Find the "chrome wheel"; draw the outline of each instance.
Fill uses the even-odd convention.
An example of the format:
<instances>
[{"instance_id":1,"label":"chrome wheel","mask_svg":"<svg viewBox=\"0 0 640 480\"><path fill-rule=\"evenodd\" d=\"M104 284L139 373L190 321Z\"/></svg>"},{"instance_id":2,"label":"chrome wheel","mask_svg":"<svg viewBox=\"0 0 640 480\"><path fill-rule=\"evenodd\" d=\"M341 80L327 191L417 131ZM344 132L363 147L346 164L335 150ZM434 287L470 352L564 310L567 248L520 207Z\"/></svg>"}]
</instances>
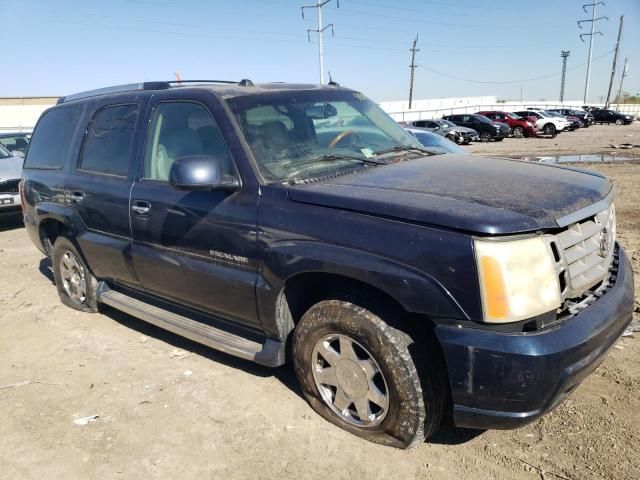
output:
<instances>
[{"instance_id":1,"label":"chrome wheel","mask_svg":"<svg viewBox=\"0 0 640 480\"><path fill-rule=\"evenodd\" d=\"M389 394L386 380L378 364L369 351L356 341L342 334L331 334L323 337L317 341L312 353L312 370L315 384L325 403L344 420L359 427L372 427L382 422L388 413L389 405Z\"/></svg>"},{"instance_id":2,"label":"chrome wheel","mask_svg":"<svg viewBox=\"0 0 640 480\"><path fill-rule=\"evenodd\" d=\"M63 287L68 296L75 302L79 304L85 303L87 296L87 284L85 272L80 262L74 253L66 250L60 259L60 271L62 279Z\"/></svg>"},{"instance_id":3,"label":"chrome wheel","mask_svg":"<svg viewBox=\"0 0 640 480\"><path fill-rule=\"evenodd\" d=\"M513 128L512 133L513 136L518 138L522 138L524 135L524 130L522 127L518 126L517 126Z\"/></svg>"}]
</instances>

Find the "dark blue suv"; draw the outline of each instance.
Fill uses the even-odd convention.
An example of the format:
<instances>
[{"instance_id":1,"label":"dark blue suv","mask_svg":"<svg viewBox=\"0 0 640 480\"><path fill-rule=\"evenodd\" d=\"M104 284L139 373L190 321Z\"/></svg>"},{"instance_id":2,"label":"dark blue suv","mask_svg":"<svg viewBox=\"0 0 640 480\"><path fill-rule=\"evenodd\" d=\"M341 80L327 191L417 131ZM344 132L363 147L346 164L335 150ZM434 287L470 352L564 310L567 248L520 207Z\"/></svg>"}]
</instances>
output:
<instances>
[{"instance_id":1,"label":"dark blue suv","mask_svg":"<svg viewBox=\"0 0 640 480\"><path fill-rule=\"evenodd\" d=\"M60 299L69 307L95 313L104 304L221 351L276 368L291 360L306 399L320 415L350 432L375 442L407 448L431 435L450 411L457 426L484 428L511 428L530 422L554 407L596 367L632 318L633 282L629 260L617 242L612 183L597 173L512 160L444 154L423 147L363 94L335 85L254 84L245 79L240 82L155 82L110 88L68 96L40 117L26 156L21 187L26 228L34 244L50 258Z\"/></svg>"}]
</instances>

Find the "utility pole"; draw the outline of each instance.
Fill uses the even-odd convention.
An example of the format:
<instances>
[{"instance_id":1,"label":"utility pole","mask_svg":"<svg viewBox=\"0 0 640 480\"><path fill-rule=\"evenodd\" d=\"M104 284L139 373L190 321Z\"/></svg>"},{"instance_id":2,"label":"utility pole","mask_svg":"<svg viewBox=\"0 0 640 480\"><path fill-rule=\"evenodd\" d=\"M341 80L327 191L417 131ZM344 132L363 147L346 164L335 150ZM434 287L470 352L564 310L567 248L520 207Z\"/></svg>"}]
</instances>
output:
<instances>
[{"instance_id":1,"label":"utility pole","mask_svg":"<svg viewBox=\"0 0 640 480\"><path fill-rule=\"evenodd\" d=\"M304 18L304 10L308 8L317 8L317 19L318 25L317 29L308 29L307 31L309 43L310 41L310 33L314 32L318 34L319 52L319 71L320 84L324 84L324 65L323 42L323 33L326 29L331 28L332 38L334 35L334 29L332 23L322 27L322 8L328 3L333 0L316 0L316 4L300 6L303 20ZM336 0L338 9L339 7L339 0Z\"/></svg>"},{"instance_id":2,"label":"utility pole","mask_svg":"<svg viewBox=\"0 0 640 480\"><path fill-rule=\"evenodd\" d=\"M596 11L598 3L605 6L605 2L599 1L588 4L584 4L582 7L584 12L588 14L586 6L592 8L592 19L581 20L577 22L580 29L582 29L582 23L591 22L591 32L588 34L580 34L580 39L584 42L583 36L589 36L590 40L589 41L588 57L586 77L584 96L583 102L587 104L589 90L591 67L592 58L593 36L597 34L603 36L602 32L594 31L596 22L602 19L609 19L605 16L596 18Z\"/></svg>"},{"instance_id":3,"label":"utility pole","mask_svg":"<svg viewBox=\"0 0 640 480\"><path fill-rule=\"evenodd\" d=\"M566 71L567 58L569 57L570 53L570 51L561 51L562 65L561 87L560 92L560 102L562 103L564 100L565 83Z\"/></svg>"},{"instance_id":4,"label":"utility pole","mask_svg":"<svg viewBox=\"0 0 640 480\"><path fill-rule=\"evenodd\" d=\"M620 43L623 24L624 14L620 18L620 22L615 51L613 60L612 69L608 91L604 107L606 110L609 106L610 101L610 97L613 85L619 48Z\"/></svg>"},{"instance_id":5,"label":"utility pole","mask_svg":"<svg viewBox=\"0 0 640 480\"><path fill-rule=\"evenodd\" d=\"M416 46L418 39L418 33L413 42L412 48L410 50L412 53L412 58L410 68L410 75L409 96L409 100L408 109L411 109L412 105L413 90L416 64L415 66L415 55L418 50Z\"/></svg>"},{"instance_id":6,"label":"utility pole","mask_svg":"<svg viewBox=\"0 0 640 480\"><path fill-rule=\"evenodd\" d=\"M624 65L622 71L619 89L617 99L617 109L619 109L621 96L622 94L622 90L624 78L628 75L627 64L628 58L625 57Z\"/></svg>"}]
</instances>

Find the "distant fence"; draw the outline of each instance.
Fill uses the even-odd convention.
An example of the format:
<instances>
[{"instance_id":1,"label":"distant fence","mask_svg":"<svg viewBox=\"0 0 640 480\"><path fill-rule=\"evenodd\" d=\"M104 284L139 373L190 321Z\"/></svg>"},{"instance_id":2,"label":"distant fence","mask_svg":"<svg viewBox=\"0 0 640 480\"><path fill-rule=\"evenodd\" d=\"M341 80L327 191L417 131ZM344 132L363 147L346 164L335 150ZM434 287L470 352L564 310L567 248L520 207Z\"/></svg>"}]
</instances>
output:
<instances>
[{"instance_id":1,"label":"distant fence","mask_svg":"<svg viewBox=\"0 0 640 480\"><path fill-rule=\"evenodd\" d=\"M570 108L578 110L582 110L582 102L576 102L554 103L548 102L511 102L507 103L502 103L470 105L424 110L409 110L386 112L396 121L403 122L435 118L440 118L445 115L473 113L481 111L505 111L510 112L524 110L531 108L546 110L544 109ZM636 116L640 116L640 104L611 104L610 109L616 110L622 113ZM603 107L603 104L589 104L592 106L599 107Z\"/></svg>"}]
</instances>

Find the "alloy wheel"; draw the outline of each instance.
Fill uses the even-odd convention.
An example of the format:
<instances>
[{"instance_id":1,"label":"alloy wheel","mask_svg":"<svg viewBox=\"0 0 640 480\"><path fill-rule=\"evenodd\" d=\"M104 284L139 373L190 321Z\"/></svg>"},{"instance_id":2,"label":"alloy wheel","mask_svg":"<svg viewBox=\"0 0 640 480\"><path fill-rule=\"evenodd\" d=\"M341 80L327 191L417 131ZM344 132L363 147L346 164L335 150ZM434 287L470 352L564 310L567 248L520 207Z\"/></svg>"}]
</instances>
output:
<instances>
[{"instance_id":1,"label":"alloy wheel","mask_svg":"<svg viewBox=\"0 0 640 480\"><path fill-rule=\"evenodd\" d=\"M312 370L315 384L325 404L346 422L359 427L370 427L380 424L387 415L389 408L389 392L383 372L372 354L362 345L346 335L338 334L330 334L318 339L312 353Z\"/></svg>"},{"instance_id":2,"label":"alloy wheel","mask_svg":"<svg viewBox=\"0 0 640 480\"><path fill-rule=\"evenodd\" d=\"M68 250L61 256L60 263L60 271L64 289L68 296L75 302L82 305L86 301L87 295L87 284L85 271L79 260L73 252Z\"/></svg>"}]
</instances>

